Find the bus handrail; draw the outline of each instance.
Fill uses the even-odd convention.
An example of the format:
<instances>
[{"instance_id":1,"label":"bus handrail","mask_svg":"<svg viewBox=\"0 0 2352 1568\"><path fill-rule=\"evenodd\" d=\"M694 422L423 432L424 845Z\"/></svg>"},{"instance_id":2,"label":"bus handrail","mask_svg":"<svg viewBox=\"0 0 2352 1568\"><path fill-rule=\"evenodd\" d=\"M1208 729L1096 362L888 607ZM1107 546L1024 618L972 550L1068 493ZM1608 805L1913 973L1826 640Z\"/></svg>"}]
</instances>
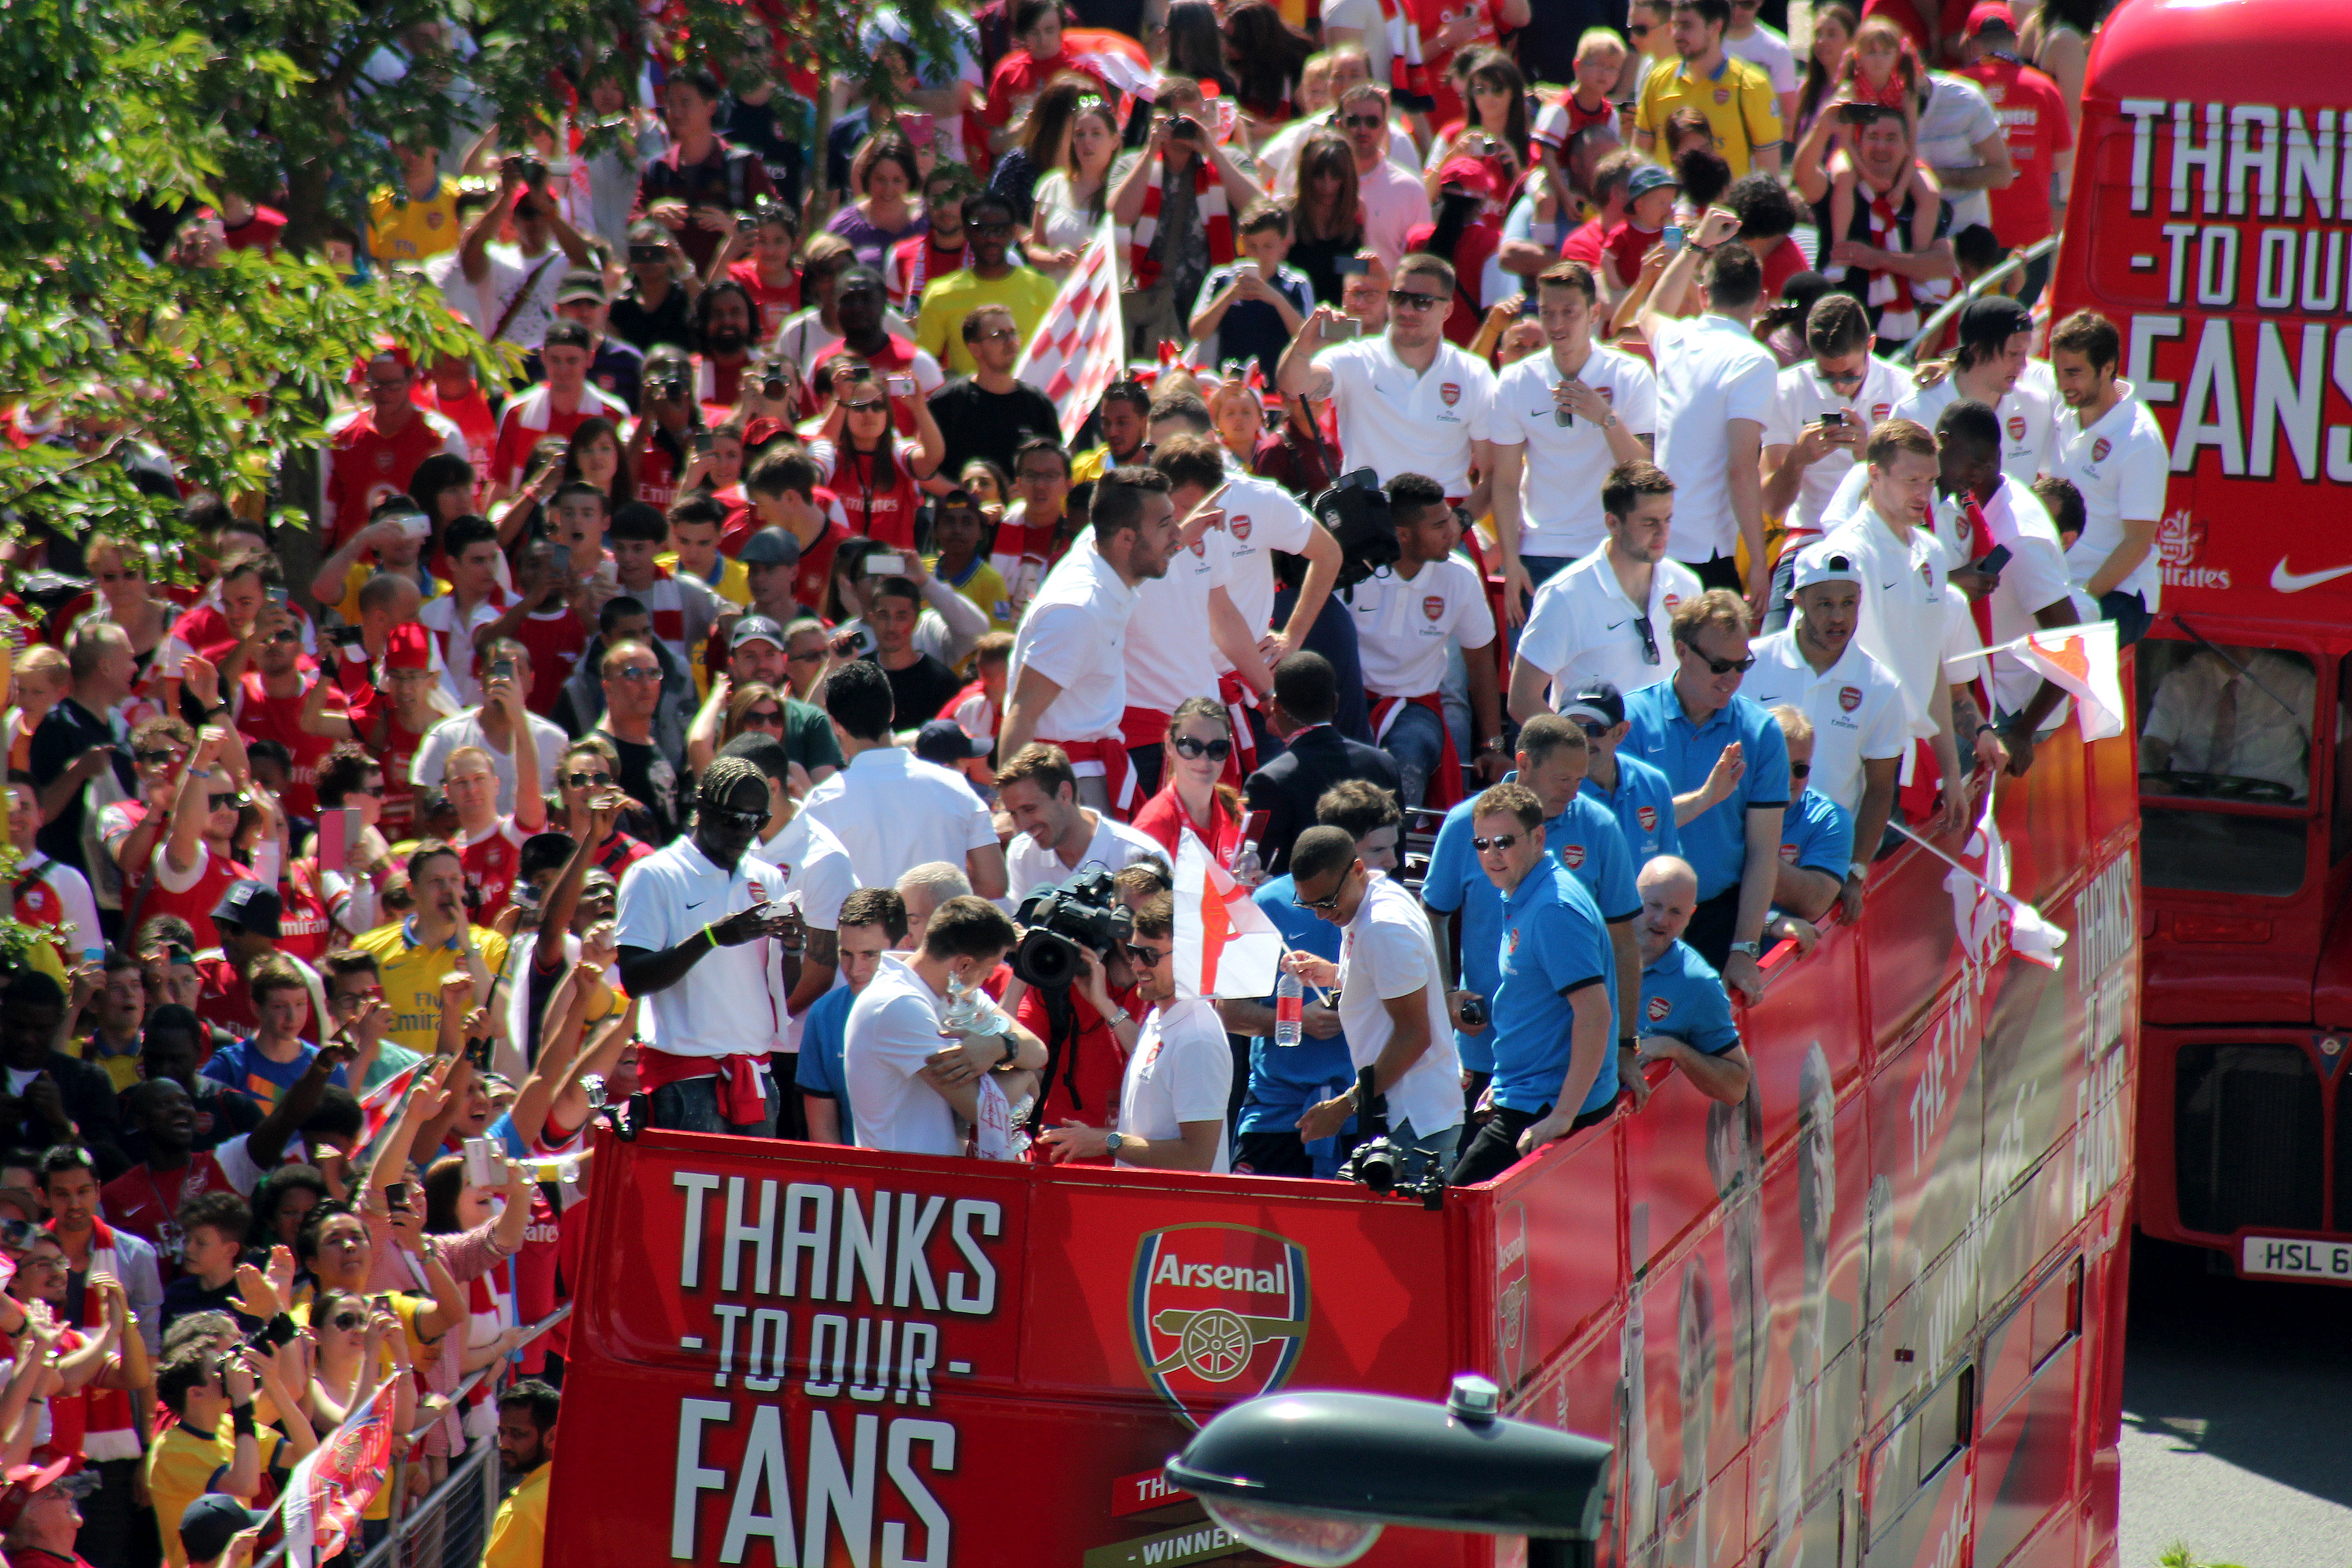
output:
<instances>
[{"instance_id":1,"label":"bus handrail","mask_svg":"<svg viewBox=\"0 0 2352 1568\"><path fill-rule=\"evenodd\" d=\"M2017 250L1931 314L1909 342L1887 355L1889 362L1908 366L1915 363L1918 345L1930 342L1971 301L1994 290L2003 280L2053 251L2061 237L2055 233Z\"/></svg>"}]
</instances>

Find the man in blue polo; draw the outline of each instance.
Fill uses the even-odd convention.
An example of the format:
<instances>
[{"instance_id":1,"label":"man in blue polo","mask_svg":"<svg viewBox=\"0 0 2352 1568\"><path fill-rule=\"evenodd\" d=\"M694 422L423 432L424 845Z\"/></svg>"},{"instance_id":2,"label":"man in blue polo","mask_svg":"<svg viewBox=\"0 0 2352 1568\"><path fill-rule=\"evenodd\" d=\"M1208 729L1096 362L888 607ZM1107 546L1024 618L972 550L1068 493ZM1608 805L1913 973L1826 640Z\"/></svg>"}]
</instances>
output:
<instances>
[{"instance_id":1,"label":"man in blue polo","mask_svg":"<svg viewBox=\"0 0 2352 1568\"><path fill-rule=\"evenodd\" d=\"M1768 921L1767 939L1790 938L1798 942L1801 954L1810 952L1819 939L1818 925L1839 901L1853 847L1853 820L1840 805L1809 784L1816 735L1810 718L1794 705L1781 704L1768 710L1782 732L1787 748L1793 796L1783 816L1771 917Z\"/></svg>"},{"instance_id":2,"label":"man in blue polo","mask_svg":"<svg viewBox=\"0 0 2352 1568\"><path fill-rule=\"evenodd\" d=\"M1698 903L1688 929L1690 944L1753 1002L1764 990L1759 959L1779 862L1781 820L1790 796L1787 751L1780 731L1762 708L1738 694L1742 678L1752 663L1747 607L1736 594L1717 588L1684 602L1672 616L1672 640L1677 667L1672 679L1633 694L1626 704L1630 731L1622 750L1656 765L1675 790L1684 856L1698 878Z\"/></svg>"},{"instance_id":3,"label":"man in blue polo","mask_svg":"<svg viewBox=\"0 0 2352 1568\"><path fill-rule=\"evenodd\" d=\"M1629 731L1624 700L1615 684L1600 679L1584 685L1562 709L1560 716L1580 726L1591 748L1581 795L1612 810L1636 868L1661 854L1680 855L1680 838L1673 788L1661 772L1640 758L1622 753L1620 747Z\"/></svg>"},{"instance_id":4,"label":"man in blue polo","mask_svg":"<svg viewBox=\"0 0 2352 1568\"><path fill-rule=\"evenodd\" d=\"M1494 1113L1470 1142L1449 1178L1456 1186L1486 1181L1549 1142L1608 1118L1617 1089L1617 1056L1611 1045L1615 1017L1614 959L1598 908L1577 877L1559 860L1549 843L1542 802L1525 784L1506 781L1472 801L1473 849L1499 898L1498 982L1491 1001L1495 1068L1489 1090Z\"/></svg>"},{"instance_id":5,"label":"man in blue polo","mask_svg":"<svg viewBox=\"0 0 2352 1568\"><path fill-rule=\"evenodd\" d=\"M1231 1164L1234 1173L1332 1179L1354 1144L1355 1119L1351 1118L1336 1136L1303 1142L1296 1126L1307 1108L1346 1092L1355 1078L1347 1038L1339 1025L1335 1005L1308 995L1304 1001L1300 1041L1294 1047L1278 1047L1274 1040L1274 998L1230 999L1218 1004L1227 1029L1251 1037L1248 1076ZM1318 798L1317 825L1339 826L1355 838L1358 857L1367 868L1392 874L1398 869L1402 814L1392 794L1369 780L1343 780ZM1294 901L1295 880L1287 873L1262 884L1252 896L1292 949L1337 962L1341 955L1342 931Z\"/></svg>"},{"instance_id":6,"label":"man in blue polo","mask_svg":"<svg viewBox=\"0 0 2352 1568\"><path fill-rule=\"evenodd\" d=\"M1580 880L1606 921L1612 954L1612 983L1619 994L1632 994L1640 968L1632 923L1639 907L1633 875L1637 867L1613 815L1603 805L1580 795L1591 748L1584 731L1564 714L1538 714L1519 732L1514 770L1505 780L1528 786L1544 809L1547 853ZM1423 904L1437 917L1458 917L1461 925L1456 989L1448 998L1466 1072L1465 1106L1475 1106L1492 1070L1492 1027L1462 1028L1461 998L1491 999L1496 979L1496 945L1502 900L1473 848L1475 801L1461 802L1449 812L1436 838L1422 889ZM1448 948L1444 925L1435 921L1441 954Z\"/></svg>"},{"instance_id":7,"label":"man in blue polo","mask_svg":"<svg viewBox=\"0 0 2352 1568\"><path fill-rule=\"evenodd\" d=\"M1643 970L1638 1063L1668 1062L1707 1097L1737 1106L1747 1097L1751 1068L1721 979L1681 937L1697 903L1697 881L1690 864L1675 857L1658 857L1645 866L1639 879L1643 907L1638 926Z\"/></svg>"}]
</instances>

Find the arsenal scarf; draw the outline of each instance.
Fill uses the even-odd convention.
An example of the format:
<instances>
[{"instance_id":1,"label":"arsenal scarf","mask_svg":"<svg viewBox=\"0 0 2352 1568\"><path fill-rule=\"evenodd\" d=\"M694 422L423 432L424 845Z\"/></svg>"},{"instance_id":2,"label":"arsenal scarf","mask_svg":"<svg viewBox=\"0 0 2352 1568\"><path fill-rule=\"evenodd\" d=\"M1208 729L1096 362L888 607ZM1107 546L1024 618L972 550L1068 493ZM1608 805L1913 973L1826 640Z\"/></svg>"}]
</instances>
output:
<instances>
[{"instance_id":1,"label":"arsenal scarf","mask_svg":"<svg viewBox=\"0 0 2352 1568\"><path fill-rule=\"evenodd\" d=\"M1873 269L1867 273L1866 302L1879 311L1875 331L1882 342L1891 346L1906 342L1918 334L1925 316L1949 297L1950 279L1915 280L1893 269ZM1857 182L1857 194L1870 193L1866 212L1872 247L1896 254L1909 254L1909 226L1893 203L1893 192L1874 193L1867 184Z\"/></svg>"},{"instance_id":2,"label":"arsenal scarf","mask_svg":"<svg viewBox=\"0 0 2352 1568\"><path fill-rule=\"evenodd\" d=\"M1231 216L1223 186L1212 160L1203 153L1194 153L1192 166L1195 197L1205 231L1212 268L1232 262L1235 254ZM1149 256L1158 231L1163 196L1162 184L1166 171L1165 158L1153 160L1142 210L1131 232L1129 245L1130 287L1138 290L1150 288L1160 280L1160 266Z\"/></svg>"}]
</instances>

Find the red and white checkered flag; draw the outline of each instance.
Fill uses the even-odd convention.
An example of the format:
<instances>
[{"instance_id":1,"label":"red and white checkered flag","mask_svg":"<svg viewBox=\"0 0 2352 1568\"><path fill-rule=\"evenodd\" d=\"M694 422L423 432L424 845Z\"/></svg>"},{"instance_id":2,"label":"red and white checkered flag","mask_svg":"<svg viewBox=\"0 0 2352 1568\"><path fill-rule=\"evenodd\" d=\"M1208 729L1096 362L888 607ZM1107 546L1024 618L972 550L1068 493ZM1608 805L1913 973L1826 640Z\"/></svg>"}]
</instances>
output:
<instances>
[{"instance_id":1,"label":"red and white checkered flag","mask_svg":"<svg viewBox=\"0 0 2352 1568\"><path fill-rule=\"evenodd\" d=\"M1014 374L1038 389L1056 404L1064 445L1073 443L1107 388L1125 372L1125 333L1117 268L1118 241L1108 215L1089 242L1027 347Z\"/></svg>"}]
</instances>

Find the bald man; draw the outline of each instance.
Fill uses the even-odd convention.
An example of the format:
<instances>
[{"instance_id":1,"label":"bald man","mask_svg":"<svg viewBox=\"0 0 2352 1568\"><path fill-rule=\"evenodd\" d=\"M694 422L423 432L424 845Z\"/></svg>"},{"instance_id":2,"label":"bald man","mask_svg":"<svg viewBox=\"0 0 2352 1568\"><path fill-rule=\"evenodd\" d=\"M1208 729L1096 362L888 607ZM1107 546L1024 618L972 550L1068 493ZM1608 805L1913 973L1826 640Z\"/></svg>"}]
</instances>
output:
<instances>
[{"instance_id":1,"label":"bald man","mask_svg":"<svg viewBox=\"0 0 2352 1568\"><path fill-rule=\"evenodd\" d=\"M1635 924L1642 963L1642 1007L1634 1022L1640 1033L1634 1063L1620 1060L1621 1072L1636 1095L1637 1109L1650 1094L1638 1068L1658 1061L1669 1062L1706 1096L1736 1106L1745 1099L1751 1071L1722 981L1715 969L1680 938L1696 909L1698 883L1693 867L1676 856L1659 856L1649 861L1636 879L1643 908Z\"/></svg>"}]
</instances>

